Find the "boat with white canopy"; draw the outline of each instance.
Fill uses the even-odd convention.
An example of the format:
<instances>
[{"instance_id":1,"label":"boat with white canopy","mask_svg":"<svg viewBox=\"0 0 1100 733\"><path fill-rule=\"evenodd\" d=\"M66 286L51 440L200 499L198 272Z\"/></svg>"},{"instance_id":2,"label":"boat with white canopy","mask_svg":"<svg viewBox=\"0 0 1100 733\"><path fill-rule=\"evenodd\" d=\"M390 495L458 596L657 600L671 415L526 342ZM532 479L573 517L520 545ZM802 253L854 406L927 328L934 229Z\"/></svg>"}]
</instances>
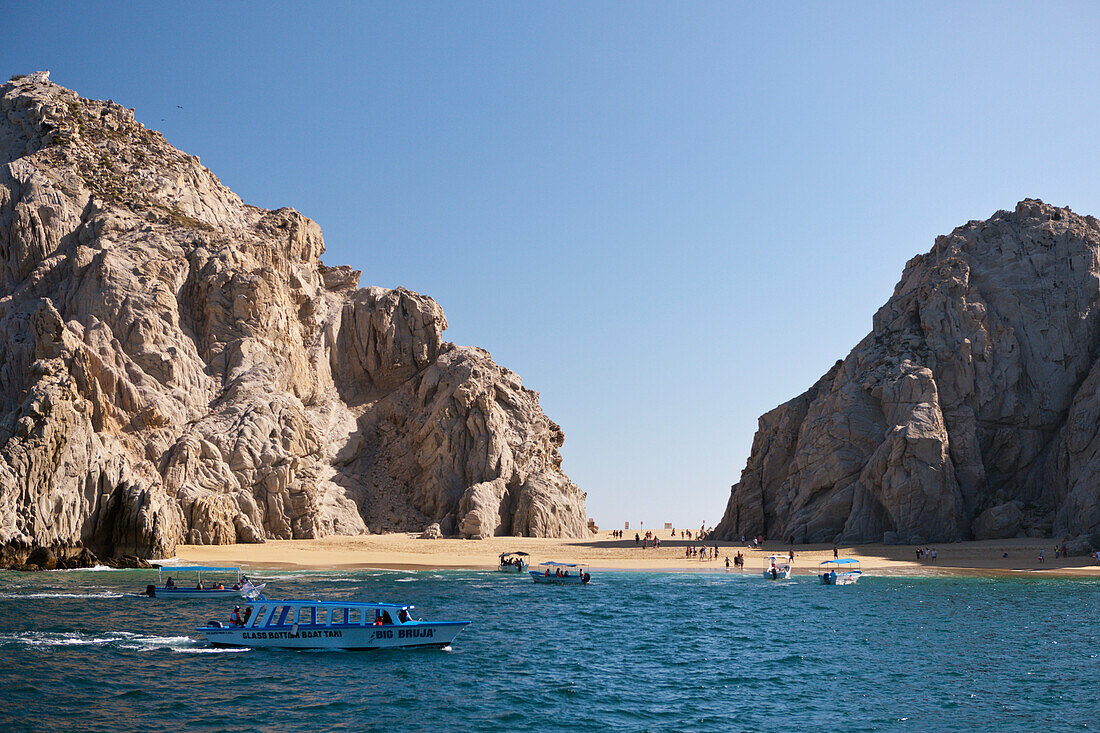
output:
<instances>
[{"instance_id":1,"label":"boat with white canopy","mask_svg":"<svg viewBox=\"0 0 1100 733\"><path fill-rule=\"evenodd\" d=\"M573 563L562 563L551 561L540 563L541 570L529 570L530 575L536 584L557 584L561 585L574 584L588 584L591 579L587 564Z\"/></svg>"},{"instance_id":2,"label":"boat with white canopy","mask_svg":"<svg viewBox=\"0 0 1100 733\"><path fill-rule=\"evenodd\" d=\"M312 600L265 600L253 600L234 610L229 623L214 621L196 630L216 647L235 647L361 650L414 647L447 647L470 621L428 621L412 618L412 605L342 601L324 602Z\"/></svg>"},{"instance_id":3,"label":"boat with white canopy","mask_svg":"<svg viewBox=\"0 0 1100 733\"><path fill-rule=\"evenodd\" d=\"M529 565L528 559L529 555L525 552L501 553L498 571L503 572L522 573L528 569Z\"/></svg>"},{"instance_id":4,"label":"boat with white canopy","mask_svg":"<svg viewBox=\"0 0 1100 733\"><path fill-rule=\"evenodd\" d=\"M149 597L162 598L262 598L262 591L266 584L254 585L244 573L237 567L195 566L171 566L158 569L158 584L148 585L145 592ZM176 575L195 573L197 579L177 582Z\"/></svg>"},{"instance_id":5,"label":"boat with white canopy","mask_svg":"<svg viewBox=\"0 0 1100 733\"><path fill-rule=\"evenodd\" d=\"M855 584L862 575L858 560L848 558L839 558L841 559L829 560L821 563L822 572L819 577L822 584L829 585L840 585Z\"/></svg>"},{"instance_id":6,"label":"boat with white canopy","mask_svg":"<svg viewBox=\"0 0 1100 733\"><path fill-rule=\"evenodd\" d=\"M780 580L791 578L792 568L791 563L787 557L779 555L771 555L766 562L763 571L763 578L770 580Z\"/></svg>"}]
</instances>

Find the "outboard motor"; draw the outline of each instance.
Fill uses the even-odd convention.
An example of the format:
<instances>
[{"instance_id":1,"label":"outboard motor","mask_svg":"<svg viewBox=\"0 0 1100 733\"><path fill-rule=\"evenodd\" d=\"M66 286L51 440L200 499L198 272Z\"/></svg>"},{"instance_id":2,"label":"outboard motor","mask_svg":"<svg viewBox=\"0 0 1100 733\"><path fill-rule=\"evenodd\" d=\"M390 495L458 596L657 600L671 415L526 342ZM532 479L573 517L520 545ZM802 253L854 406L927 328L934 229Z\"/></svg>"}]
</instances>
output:
<instances>
[{"instance_id":1,"label":"outboard motor","mask_svg":"<svg viewBox=\"0 0 1100 733\"><path fill-rule=\"evenodd\" d=\"M583 574L583 583L589 583L591 578L590 574L586 572L586 573Z\"/></svg>"},{"instance_id":2,"label":"outboard motor","mask_svg":"<svg viewBox=\"0 0 1100 733\"><path fill-rule=\"evenodd\" d=\"M156 589L155 585L149 584L146 589L145 594L146 595L151 598L154 598L156 594Z\"/></svg>"}]
</instances>

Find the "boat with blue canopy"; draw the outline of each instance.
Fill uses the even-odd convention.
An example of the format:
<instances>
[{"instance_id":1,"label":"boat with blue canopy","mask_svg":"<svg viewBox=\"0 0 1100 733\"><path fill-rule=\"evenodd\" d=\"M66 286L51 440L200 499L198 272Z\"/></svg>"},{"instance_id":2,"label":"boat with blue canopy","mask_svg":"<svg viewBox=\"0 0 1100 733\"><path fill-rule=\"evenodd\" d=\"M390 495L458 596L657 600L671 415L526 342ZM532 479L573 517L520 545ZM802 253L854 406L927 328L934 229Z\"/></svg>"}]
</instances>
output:
<instances>
[{"instance_id":1,"label":"boat with blue canopy","mask_svg":"<svg viewBox=\"0 0 1100 733\"><path fill-rule=\"evenodd\" d=\"M529 570L530 575L536 584L552 584L565 585L574 584L578 585L590 583L591 578L587 564L575 563L563 563L551 561L540 563L541 570Z\"/></svg>"},{"instance_id":2,"label":"boat with blue canopy","mask_svg":"<svg viewBox=\"0 0 1100 733\"><path fill-rule=\"evenodd\" d=\"M237 567L196 566L161 567L158 571L158 584L148 585L145 592L147 596L157 598L229 598L233 597L252 598L262 598L262 591L266 584L254 585L248 577ZM177 581L175 575L195 573L195 580Z\"/></svg>"},{"instance_id":3,"label":"boat with blue canopy","mask_svg":"<svg viewBox=\"0 0 1100 733\"><path fill-rule=\"evenodd\" d=\"M498 571L502 572L521 573L529 569L528 552L511 552L509 553L503 553L500 555Z\"/></svg>"},{"instance_id":4,"label":"boat with blue canopy","mask_svg":"<svg viewBox=\"0 0 1100 733\"><path fill-rule=\"evenodd\" d=\"M841 559L829 560L821 563L822 572L819 577L822 584L829 585L841 585L854 584L863 576L858 561L850 558L839 558Z\"/></svg>"},{"instance_id":5,"label":"boat with blue canopy","mask_svg":"<svg viewBox=\"0 0 1100 733\"><path fill-rule=\"evenodd\" d=\"M412 605L345 601L287 600L263 600L251 601L235 608L228 623L212 621L196 630L216 647L229 647L363 650L414 647L447 647L470 622L466 621L428 621L412 618Z\"/></svg>"}]
</instances>

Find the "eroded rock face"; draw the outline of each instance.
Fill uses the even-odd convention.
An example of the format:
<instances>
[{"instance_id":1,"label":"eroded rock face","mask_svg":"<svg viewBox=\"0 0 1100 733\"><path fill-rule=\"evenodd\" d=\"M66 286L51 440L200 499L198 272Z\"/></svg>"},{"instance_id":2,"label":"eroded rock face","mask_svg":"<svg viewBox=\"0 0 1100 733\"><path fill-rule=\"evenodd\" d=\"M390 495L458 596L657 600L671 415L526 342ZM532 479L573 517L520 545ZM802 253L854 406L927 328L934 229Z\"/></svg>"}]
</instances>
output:
<instances>
[{"instance_id":1,"label":"eroded rock face","mask_svg":"<svg viewBox=\"0 0 1100 733\"><path fill-rule=\"evenodd\" d=\"M747 465L716 530L720 538L763 535L798 542L926 542L1025 535L1085 537L1100 545L1100 404L1098 397L1100 334L1100 222L1035 200L1024 200L1013 212L1001 211L985 222L972 222L937 240L931 252L909 261L892 297L874 317L873 331L804 394L762 416Z\"/></svg>"},{"instance_id":2,"label":"eroded rock face","mask_svg":"<svg viewBox=\"0 0 1100 733\"><path fill-rule=\"evenodd\" d=\"M537 396L483 352L442 342L447 318L432 299L404 289L358 288L359 271L322 264L323 240L318 226L291 209L269 211L246 205L195 158L178 151L118 104L84 100L39 72L0 86L0 525L0 556L24 560L35 547L92 549L101 556L167 556L178 542L226 543L364 533L367 528L413 530L437 520L446 533L582 536L585 497L560 470L561 431L540 410Z\"/></svg>"}]
</instances>

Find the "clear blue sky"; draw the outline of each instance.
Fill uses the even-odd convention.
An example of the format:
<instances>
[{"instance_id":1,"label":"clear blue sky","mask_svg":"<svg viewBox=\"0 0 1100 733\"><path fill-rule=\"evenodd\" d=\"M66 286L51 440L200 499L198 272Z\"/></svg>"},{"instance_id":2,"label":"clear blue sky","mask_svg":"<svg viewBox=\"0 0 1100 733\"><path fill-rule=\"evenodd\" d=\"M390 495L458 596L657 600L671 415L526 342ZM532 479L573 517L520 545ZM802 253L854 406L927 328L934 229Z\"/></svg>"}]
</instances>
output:
<instances>
[{"instance_id":1,"label":"clear blue sky","mask_svg":"<svg viewBox=\"0 0 1100 733\"><path fill-rule=\"evenodd\" d=\"M565 429L564 469L588 494L589 513L602 525L717 522L747 457L759 415L807 388L866 333L909 258L930 248L934 236L1032 196L1100 215L1100 9L1090 3L494 3L274 4L7 3L0 74L50 69L54 80L89 97L114 99L205 164L248 202L267 207L293 206L323 226L328 262L363 269L363 284L406 287L433 296L449 315L449 340L484 347L540 394L544 410Z\"/></svg>"}]
</instances>

